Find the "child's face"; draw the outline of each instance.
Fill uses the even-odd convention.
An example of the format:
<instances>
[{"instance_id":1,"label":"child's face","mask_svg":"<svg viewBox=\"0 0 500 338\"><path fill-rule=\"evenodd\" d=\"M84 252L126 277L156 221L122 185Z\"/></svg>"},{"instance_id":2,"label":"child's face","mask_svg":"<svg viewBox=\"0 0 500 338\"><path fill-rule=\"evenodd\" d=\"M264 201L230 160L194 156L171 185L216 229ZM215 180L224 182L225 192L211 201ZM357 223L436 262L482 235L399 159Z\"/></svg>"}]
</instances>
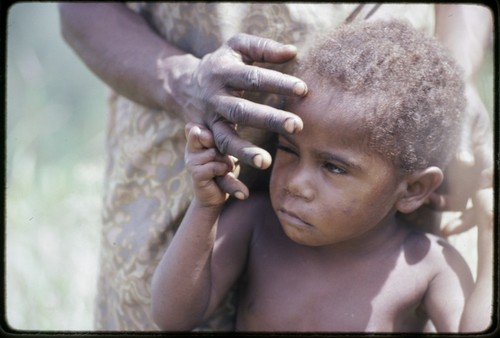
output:
<instances>
[{"instance_id":1,"label":"child's face","mask_svg":"<svg viewBox=\"0 0 500 338\"><path fill-rule=\"evenodd\" d=\"M285 232L291 239L300 244L316 246L333 244L375 233L383 225L394 221L395 203L404 190L396 170L390 162L368 149L361 131L362 127L355 116L361 112L359 106L355 108L353 100L345 95L322 95L319 88L311 88L310 94L305 99L292 102L286 109L296 113L303 119L304 129L296 135L279 137L279 148L276 155L270 186L272 204Z\"/></svg>"}]
</instances>

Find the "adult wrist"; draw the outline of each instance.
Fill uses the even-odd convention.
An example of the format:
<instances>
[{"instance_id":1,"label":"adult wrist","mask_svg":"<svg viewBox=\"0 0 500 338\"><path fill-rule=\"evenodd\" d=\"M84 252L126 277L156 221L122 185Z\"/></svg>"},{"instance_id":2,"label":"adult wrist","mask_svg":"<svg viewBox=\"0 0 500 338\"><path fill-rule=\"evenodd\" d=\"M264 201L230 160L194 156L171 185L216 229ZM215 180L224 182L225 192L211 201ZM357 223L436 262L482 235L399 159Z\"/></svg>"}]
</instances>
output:
<instances>
[{"instance_id":1,"label":"adult wrist","mask_svg":"<svg viewBox=\"0 0 500 338\"><path fill-rule=\"evenodd\" d=\"M187 121L187 109L192 95L189 89L193 73L201 60L190 54L182 54L178 55L172 55L158 58L157 63L158 78L162 81L162 94L163 98L161 104L164 110L171 112L175 112L175 114Z\"/></svg>"}]
</instances>

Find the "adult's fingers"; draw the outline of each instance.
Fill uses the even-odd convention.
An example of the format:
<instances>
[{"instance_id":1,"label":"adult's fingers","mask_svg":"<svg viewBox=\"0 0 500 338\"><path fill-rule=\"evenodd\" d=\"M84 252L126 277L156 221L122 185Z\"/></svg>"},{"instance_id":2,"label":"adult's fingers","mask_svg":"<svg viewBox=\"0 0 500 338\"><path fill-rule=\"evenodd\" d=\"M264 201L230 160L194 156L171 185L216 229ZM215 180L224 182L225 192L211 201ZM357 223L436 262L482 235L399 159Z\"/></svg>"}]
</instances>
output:
<instances>
[{"instance_id":1,"label":"adult's fingers","mask_svg":"<svg viewBox=\"0 0 500 338\"><path fill-rule=\"evenodd\" d=\"M493 187L482 189L474 193L472 198L473 206L463 212L459 218L453 219L443 226L441 231L444 236L448 236L461 233L466 231L477 225L484 227L492 226L493 220L494 199L493 194Z\"/></svg>"},{"instance_id":2,"label":"adult's fingers","mask_svg":"<svg viewBox=\"0 0 500 338\"><path fill-rule=\"evenodd\" d=\"M230 122L281 133L287 133L292 134L301 131L303 127L303 121L295 114L268 106L256 103L236 97L228 96L218 96L216 104L217 106L213 108L217 113L226 118Z\"/></svg>"},{"instance_id":3,"label":"adult's fingers","mask_svg":"<svg viewBox=\"0 0 500 338\"><path fill-rule=\"evenodd\" d=\"M283 63L292 59L297 55L297 50L295 46L286 44L282 44L273 40L242 33L234 36L228 40L227 45L241 54L244 62L250 63L255 62Z\"/></svg>"},{"instance_id":4,"label":"adult's fingers","mask_svg":"<svg viewBox=\"0 0 500 338\"><path fill-rule=\"evenodd\" d=\"M472 209L468 209L463 212L461 216L451 220L444 225L441 230L441 234L446 237L453 235L459 234L467 231L476 225L475 214Z\"/></svg>"},{"instance_id":5,"label":"adult's fingers","mask_svg":"<svg viewBox=\"0 0 500 338\"><path fill-rule=\"evenodd\" d=\"M233 126L223 119L219 119L211 125L215 144L221 153L232 155L244 162L254 167L261 169L266 169L271 165L272 159L270 154L266 151L241 138Z\"/></svg>"},{"instance_id":6,"label":"adult's fingers","mask_svg":"<svg viewBox=\"0 0 500 338\"><path fill-rule=\"evenodd\" d=\"M227 79L226 85L233 88L241 90L255 91L272 93L293 96L291 95L302 96L307 95L307 85L301 79L277 71L256 66L247 65L232 69L231 77Z\"/></svg>"},{"instance_id":7,"label":"adult's fingers","mask_svg":"<svg viewBox=\"0 0 500 338\"><path fill-rule=\"evenodd\" d=\"M249 195L249 191L247 187L244 183L237 179L236 175L231 172L223 176L219 176L215 177L216 182L221 189L225 192L241 200L246 199Z\"/></svg>"},{"instance_id":8,"label":"adult's fingers","mask_svg":"<svg viewBox=\"0 0 500 338\"><path fill-rule=\"evenodd\" d=\"M433 210L440 211L461 211L465 209L469 196L465 195L453 194L445 194L434 192L429 195L429 202L428 207Z\"/></svg>"}]
</instances>

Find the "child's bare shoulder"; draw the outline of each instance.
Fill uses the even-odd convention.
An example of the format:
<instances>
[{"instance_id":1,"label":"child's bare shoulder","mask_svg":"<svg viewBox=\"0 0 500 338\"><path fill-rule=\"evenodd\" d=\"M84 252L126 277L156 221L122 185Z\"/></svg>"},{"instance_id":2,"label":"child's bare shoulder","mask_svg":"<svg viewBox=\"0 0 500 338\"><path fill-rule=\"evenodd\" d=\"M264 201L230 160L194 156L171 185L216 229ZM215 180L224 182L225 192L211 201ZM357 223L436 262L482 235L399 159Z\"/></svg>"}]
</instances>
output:
<instances>
[{"instance_id":1,"label":"child's bare shoulder","mask_svg":"<svg viewBox=\"0 0 500 338\"><path fill-rule=\"evenodd\" d=\"M236 221L242 226L247 225L251 227L263 216L271 210L271 203L268 195L263 193L251 193L247 199L243 200L232 200L227 203L222 213L221 217L224 222L228 221L232 223Z\"/></svg>"},{"instance_id":2,"label":"child's bare shoulder","mask_svg":"<svg viewBox=\"0 0 500 338\"><path fill-rule=\"evenodd\" d=\"M270 209L271 205L270 199L268 194L263 193L259 192L249 194L251 195L245 200L233 200L229 202L225 208L225 211L230 210L237 213L244 214L251 214L266 211Z\"/></svg>"},{"instance_id":3,"label":"child's bare shoulder","mask_svg":"<svg viewBox=\"0 0 500 338\"><path fill-rule=\"evenodd\" d=\"M447 241L443 238L439 236L421 231L414 230L409 232L409 233L405 240L403 248L406 261L408 264L413 265L419 263L430 266L434 269L437 269L436 273L443 269L443 266L464 269L464 270L468 269L467 264L459 252Z\"/></svg>"}]
</instances>

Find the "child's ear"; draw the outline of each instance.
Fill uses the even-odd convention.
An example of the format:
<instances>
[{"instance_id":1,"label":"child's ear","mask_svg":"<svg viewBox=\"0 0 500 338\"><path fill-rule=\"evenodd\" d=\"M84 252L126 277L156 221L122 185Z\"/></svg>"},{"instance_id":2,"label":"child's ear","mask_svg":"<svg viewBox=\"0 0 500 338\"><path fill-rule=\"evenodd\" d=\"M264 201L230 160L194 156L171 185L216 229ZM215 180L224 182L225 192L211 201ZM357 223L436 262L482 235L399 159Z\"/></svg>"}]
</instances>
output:
<instances>
[{"instance_id":1,"label":"child's ear","mask_svg":"<svg viewBox=\"0 0 500 338\"><path fill-rule=\"evenodd\" d=\"M415 211L427 201L430 194L442 183L443 175L441 169L434 167L429 167L427 168L407 175L405 179L406 185L403 193L400 198L396 203L397 210L403 213L409 213Z\"/></svg>"}]
</instances>

